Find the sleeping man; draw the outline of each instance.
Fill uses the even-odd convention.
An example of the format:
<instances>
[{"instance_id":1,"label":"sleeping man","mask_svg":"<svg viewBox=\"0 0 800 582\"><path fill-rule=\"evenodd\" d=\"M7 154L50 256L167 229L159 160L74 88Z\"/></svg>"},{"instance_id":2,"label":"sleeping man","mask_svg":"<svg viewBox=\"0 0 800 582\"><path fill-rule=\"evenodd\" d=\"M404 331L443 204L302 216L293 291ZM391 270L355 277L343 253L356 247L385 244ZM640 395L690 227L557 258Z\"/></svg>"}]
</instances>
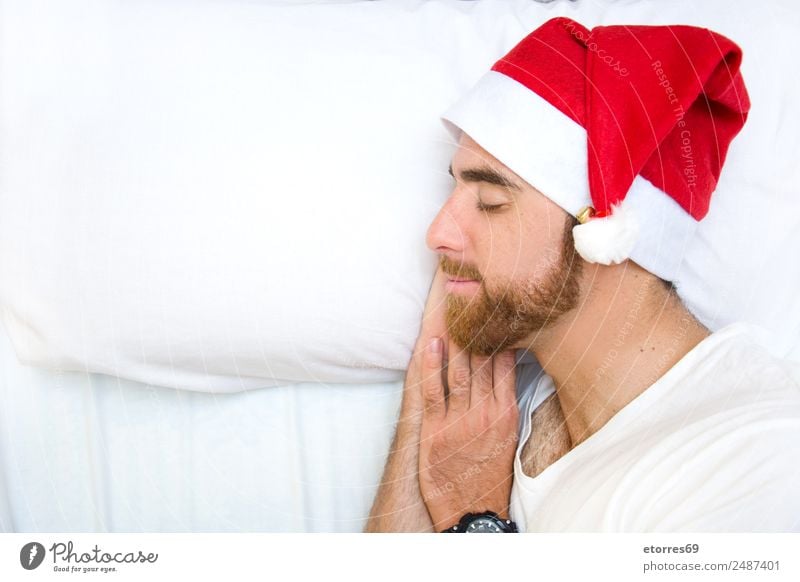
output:
<instances>
[{"instance_id":1,"label":"sleeping man","mask_svg":"<svg viewBox=\"0 0 800 582\"><path fill-rule=\"evenodd\" d=\"M685 26L608 26L589 30L566 18L552 19L525 38L444 115L459 143L449 167L456 186L428 230L427 243L440 260L406 378L400 420L366 531L502 532L533 531L788 531L800 529L800 379L796 368L766 352L752 327L737 323L711 334L683 304L671 281L680 281L681 255L699 221L706 215L730 143L745 122L750 103L739 69L741 50L730 40L709 30ZM515 351L540 363L543 373L522 379Z\"/></svg>"}]
</instances>

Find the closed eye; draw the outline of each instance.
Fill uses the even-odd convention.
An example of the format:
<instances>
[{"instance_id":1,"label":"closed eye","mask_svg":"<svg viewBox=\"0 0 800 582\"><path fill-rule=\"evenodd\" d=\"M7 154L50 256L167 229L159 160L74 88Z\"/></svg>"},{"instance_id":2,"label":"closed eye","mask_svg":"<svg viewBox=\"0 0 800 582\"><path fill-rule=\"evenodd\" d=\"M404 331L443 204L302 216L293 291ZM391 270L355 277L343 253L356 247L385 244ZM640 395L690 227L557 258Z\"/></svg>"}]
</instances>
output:
<instances>
[{"instance_id":1,"label":"closed eye","mask_svg":"<svg viewBox=\"0 0 800 582\"><path fill-rule=\"evenodd\" d=\"M492 212L497 211L502 208L506 204L501 204L491 205L485 204L479 201L476 205L476 207L479 211L488 212Z\"/></svg>"}]
</instances>

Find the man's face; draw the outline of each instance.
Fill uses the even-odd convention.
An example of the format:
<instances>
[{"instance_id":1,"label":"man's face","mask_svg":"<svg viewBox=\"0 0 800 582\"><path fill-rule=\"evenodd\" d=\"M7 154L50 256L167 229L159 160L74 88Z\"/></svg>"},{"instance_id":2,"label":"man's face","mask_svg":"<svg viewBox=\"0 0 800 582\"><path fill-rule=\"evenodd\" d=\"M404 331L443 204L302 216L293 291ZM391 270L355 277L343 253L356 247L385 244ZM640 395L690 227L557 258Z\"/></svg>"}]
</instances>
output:
<instances>
[{"instance_id":1,"label":"man's face","mask_svg":"<svg viewBox=\"0 0 800 582\"><path fill-rule=\"evenodd\" d=\"M442 269L447 275L447 323L449 335L457 345L477 354L490 355L497 351L523 345L523 340L534 340L537 332L554 323L562 315L576 307L580 293L579 276L582 263L574 248L571 231L575 221L565 211L520 178L464 133L451 163L451 170L456 182L453 192L428 229L427 245L440 255Z\"/></svg>"}]
</instances>

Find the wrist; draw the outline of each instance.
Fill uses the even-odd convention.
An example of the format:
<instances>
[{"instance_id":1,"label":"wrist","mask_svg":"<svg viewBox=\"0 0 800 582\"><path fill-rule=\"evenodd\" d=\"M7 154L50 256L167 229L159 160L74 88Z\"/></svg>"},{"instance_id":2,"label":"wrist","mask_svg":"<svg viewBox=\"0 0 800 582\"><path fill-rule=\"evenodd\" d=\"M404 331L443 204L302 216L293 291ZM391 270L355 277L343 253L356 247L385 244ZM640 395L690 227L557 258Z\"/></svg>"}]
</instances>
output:
<instances>
[{"instance_id":1,"label":"wrist","mask_svg":"<svg viewBox=\"0 0 800 582\"><path fill-rule=\"evenodd\" d=\"M395 445L404 448L414 447L414 457L418 458L418 453L420 438L420 424L410 417L401 416L396 426L395 435Z\"/></svg>"}]
</instances>

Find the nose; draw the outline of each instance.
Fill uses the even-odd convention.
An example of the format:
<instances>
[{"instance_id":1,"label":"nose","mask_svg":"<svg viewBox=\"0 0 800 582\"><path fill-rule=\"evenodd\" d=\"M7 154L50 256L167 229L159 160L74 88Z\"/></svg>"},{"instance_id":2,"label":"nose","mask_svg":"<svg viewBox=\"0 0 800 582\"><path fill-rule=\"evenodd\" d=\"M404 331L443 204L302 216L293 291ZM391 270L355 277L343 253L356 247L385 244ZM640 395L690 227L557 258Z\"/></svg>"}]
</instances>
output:
<instances>
[{"instance_id":1,"label":"nose","mask_svg":"<svg viewBox=\"0 0 800 582\"><path fill-rule=\"evenodd\" d=\"M461 257L465 248L467 238L465 228L465 222L462 218L456 196L451 195L429 226L426 237L426 243L429 249L440 254L444 254L453 260Z\"/></svg>"}]
</instances>

